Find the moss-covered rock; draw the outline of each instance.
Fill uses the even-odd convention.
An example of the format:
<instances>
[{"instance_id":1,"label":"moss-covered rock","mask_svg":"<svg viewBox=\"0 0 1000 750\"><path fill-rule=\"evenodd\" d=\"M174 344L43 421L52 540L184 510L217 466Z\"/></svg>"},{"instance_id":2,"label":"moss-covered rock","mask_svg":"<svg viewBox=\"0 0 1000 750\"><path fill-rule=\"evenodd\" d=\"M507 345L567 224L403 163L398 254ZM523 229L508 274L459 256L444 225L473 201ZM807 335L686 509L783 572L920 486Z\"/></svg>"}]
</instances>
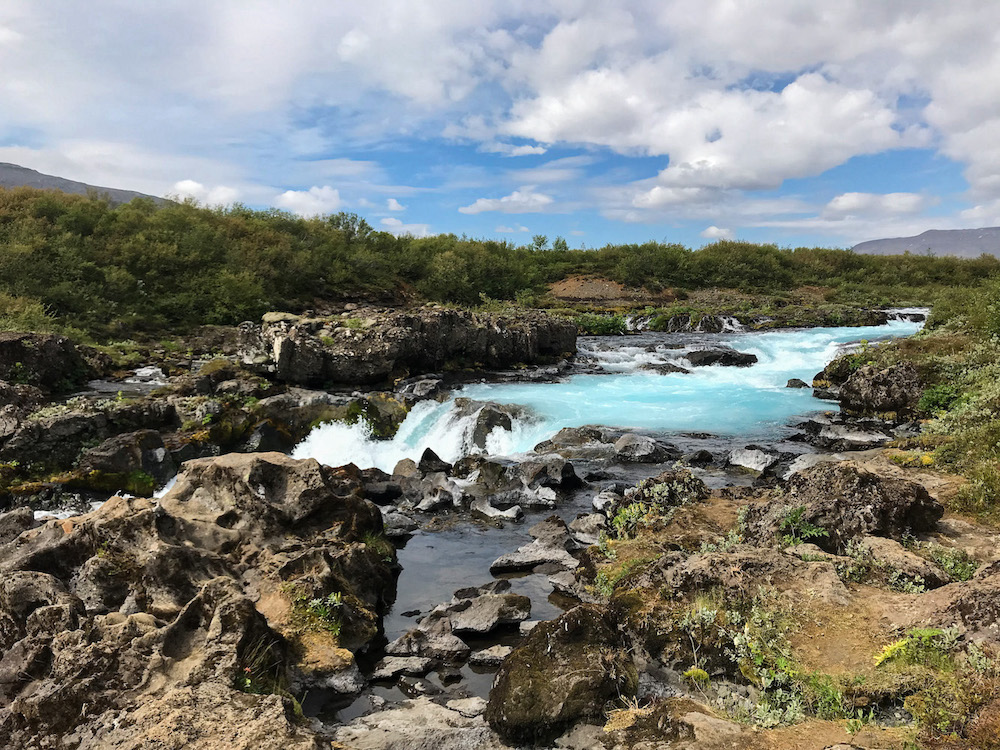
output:
<instances>
[{"instance_id":1,"label":"moss-covered rock","mask_svg":"<svg viewBox=\"0 0 1000 750\"><path fill-rule=\"evenodd\" d=\"M549 622L536 626L523 644L506 659L497 674L486 711L486 720L508 742L549 742L579 720L602 720L608 707L615 702L635 695L638 681L637 671L628 653L628 644L608 614L596 606L582 605Z\"/></svg>"}]
</instances>

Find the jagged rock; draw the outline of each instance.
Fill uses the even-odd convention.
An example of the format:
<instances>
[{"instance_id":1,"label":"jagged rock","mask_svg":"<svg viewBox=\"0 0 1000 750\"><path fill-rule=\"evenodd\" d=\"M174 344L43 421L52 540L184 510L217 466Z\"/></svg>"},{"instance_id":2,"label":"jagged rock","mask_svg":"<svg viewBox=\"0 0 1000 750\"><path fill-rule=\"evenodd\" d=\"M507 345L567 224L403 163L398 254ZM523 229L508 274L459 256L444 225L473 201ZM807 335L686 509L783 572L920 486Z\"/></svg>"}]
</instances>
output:
<instances>
[{"instance_id":1,"label":"jagged rock","mask_svg":"<svg viewBox=\"0 0 1000 750\"><path fill-rule=\"evenodd\" d=\"M525 410L521 407L488 402L477 401L466 398L457 398L454 402L454 406L459 416L470 416L475 415L475 419L470 436L472 444L482 450L486 450L486 441L489 435L496 429L511 431L513 426L513 419L525 417Z\"/></svg>"},{"instance_id":2,"label":"jagged rock","mask_svg":"<svg viewBox=\"0 0 1000 750\"><path fill-rule=\"evenodd\" d=\"M592 506L595 511L607 515L610 509L619 504L623 501L623 495L613 489L604 489L595 496L592 502Z\"/></svg>"},{"instance_id":3,"label":"jagged rock","mask_svg":"<svg viewBox=\"0 0 1000 750\"><path fill-rule=\"evenodd\" d=\"M701 468L712 464L715 459L711 452L707 450L701 449L700 450L684 455L681 460L688 465Z\"/></svg>"},{"instance_id":4,"label":"jagged rock","mask_svg":"<svg viewBox=\"0 0 1000 750\"><path fill-rule=\"evenodd\" d=\"M471 665L490 668L493 667L499 667L505 658L513 651L512 647L499 644L486 649L472 653L469 659ZM486 708L484 704L480 714Z\"/></svg>"},{"instance_id":5,"label":"jagged rock","mask_svg":"<svg viewBox=\"0 0 1000 750\"><path fill-rule=\"evenodd\" d=\"M607 527L607 517L599 513L595 513L578 517L568 525L574 539L579 543L585 545L597 544L601 534Z\"/></svg>"},{"instance_id":6,"label":"jagged rock","mask_svg":"<svg viewBox=\"0 0 1000 750\"><path fill-rule=\"evenodd\" d=\"M390 655L397 656L421 656L435 659L452 660L463 660L470 654L470 648L459 638L449 632L437 632L429 633L418 628L407 632L386 646L385 652Z\"/></svg>"},{"instance_id":7,"label":"jagged rock","mask_svg":"<svg viewBox=\"0 0 1000 750\"><path fill-rule=\"evenodd\" d=\"M719 348L703 349L689 352L684 355L688 362L694 367L718 365L723 366L748 367L756 363L758 359L756 355L737 351L727 347L717 347Z\"/></svg>"},{"instance_id":8,"label":"jagged rock","mask_svg":"<svg viewBox=\"0 0 1000 750\"><path fill-rule=\"evenodd\" d=\"M618 460L630 463L661 463L675 458L679 455L674 447L660 442L650 437L631 433L627 433L619 438L614 445L615 455Z\"/></svg>"},{"instance_id":9,"label":"jagged rock","mask_svg":"<svg viewBox=\"0 0 1000 750\"><path fill-rule=\"evenodd\" d=\"M731 451L727 457L727 465L734 466L756 472L763 472L781 460L780 454L755 445L749 445L743 448Z\"/></svg>"},{"instance_id":10,"label":"jagged rock","mask_svg":"<svg viewBox=\"0 0 1000 750\"><path fill-rule=\"evenodd\" d=\"M422 308L409 311L384 311L369 319L371 323L361 327L340 325L342 319L312 320L304 319L265 321L259 326L248 323L240 325L240 356L245 363L264 368L279 381L321 385L328 382L357 384L387 381L394 375L440 371L444 366L466 363L500 370L521 363L533 364L549 362L576 350L576 326L570 321L535 312L519 312L516 316L445 309Z\"/></svg>"},{"instance_id":11,"label":"jagged rock","mask_svg":"<svg viewBox=\"0 0 1000 750\"><path fill-rule=\"evenodd\" d=\"M457 699L449 701L445 704L447 708L458 712L468 718L481 716L485 710L486 706L486 700L477 696L472 698Z\"/></svg>"},{"instance_id":12,"label":"jagged rock","mask_svg":"<svg viewBox=\"0 0 1000 750\"><path fill-rule=\"evenodd\" d=\"M174 489L159 501L116 497L91 514L30 527L0 548L0 726L11 747L42 747L74 737L78 747L161 747L319 748L314 732L294 725L291 702L274 695L254 695L292 670L293 652L277 630L287 626L293 605L285 592L290 585L304 600L333 591L342 592L340 643L363 645L377 634L373 624L393 599L393 574L384 552L363 542L382 532L379 510L361 497L359 476L354 468L335 469L277 454L232 455L187 463ZM303 639L302 667L312 676L294 682L334 686L360 680L352 659L325 673L316 672L318 650ZM257 610L258 604L269 611L268 620Z\"/></svg>"},{"instance_id":13,"label":"jagged rock","mask_svg":"<svg viewBox=\"0 0 1000 750\"><path fill-rule=\"evenodd\" d=\"M421 657L390 657L383 658L377 665L371 676L373 681L390 680L400 675L422 676L428 673L433 667L435 663L433 659Z\"/></svg>"},{"instance_id":14,"label":"jagged rock","mask_svg":"<svg viewBox=\"0 0 1000 750\"><path fill-rule=\"evenodd\" d=\"M581 605L554 620L535 627L521 646L505 659L494 681L485 715L490 725L505 740L512 743L551 741L572 725L583 720L602 720L608 703L635 695L639 677L628 653L628 645L609 615L590 605Z\"/></svg>"},{"instance_id":15,"label":"jagged rock","mask_svg":"<svg viewBox=\"0 0 1000 750\"><path fill-rule=\"evenodd\" d=\"M432 473L441 472L448 474L452 471L453 465L443 460L430 448L426 448L423 453L417 465L419 472L425 475Z\"/></svg>"},{"instance_id":16,"label":"jagged rock","mask_svg":"<svg viewBox=\"0 0 1000 750\"><path fill-rule=\"evenodd\" d=\"M799 389L809 388L811 386L804 381L798 378L790 378L786 384L786 388Z\"/></svg>"},{"instance_id":17,"label":"jagged rock","mask_svg":"<svg viewBox=\"0 0 1000 750\"><path fill-rule=\"evenodd\" d=\"M846 418L840 415L831 415L827 414L811 418L795 426L804 431L791 438L800 441L822 449L832 451L865 450L883 445L893 439L890 431L884 422L870 419Z\"/></svg>"},{"instance_id":18,"label":"jagged rock","mask_svg":"<svg viewBox=\"0 0 1000 750\"><path fill-rule=\"evenodd\" d=\"M870 365L862 366L850 376L840 389L840 399L843 408L849 412L865 414L880 413L894 413L898 415L907 415L915 411L923 392L923 387L919 376L914 366L908 362L903 362L882 370Z\"/></svg>"},{"instance_id":19,"label":"jagged rock","mask_svg":"<svg viewBox=\"0 0 1000 750\"><path fill-rule=\"evenodd\" d=\"M675 364L669 363L651 363L642 365L639 369L645 371L654 372L661 375L678 374L689 374L690 370Z\"/></svg>"},{"instance_id":20,"label":"jagged rock","mask_svg":"<svg viewBox=\"0 0 1000 750\"><path fill-rule=\"evenodd\" d=\"M0 335L0 380L13 384L36 386L52 392L66 392L85 382L91 370L80 350L66 337L49 334L12 332L2 331Z\"/></svg>"},{"instance_id":21,"label":"jagged rock","mask_svg":"<svg viewBox=\"0 0 1000 750\"><path fill-rule=\"evenodd\" d=\"M400 460L393 469L392 476L399 478L409 478L419 476L419 470L417 464L412 459L406 458Z\"/></svg>"},{"instance_id":22,"label":"jagged rock","mask_svg":"<svg viewBox=\"0 0 1000 750\"><path fill-rule=\"evenodd\" d=\"M498 509L492 506L487 498L476 498L470 504L470 510L473 515L481 517L488 520L499 520L518 521L522 519L524 515L520 505L514 505L504 510Z\"/></svg>"},{"instance_id":23,"label":"jagged rock","mask_svg":"<svg viewBox=\"0 0 1000 750\"><path fill-rule=\"evenodd\" d=\"M467 715L472 704L464 704L453 709L434 702L428 697L419 697L395 707L363 716L336 730L335 738L342 746L357 750L508 750L508 748L485 723L481 715Z\"/></svg>"},{"instance_id":24,"label":"jagged rock","mask_svg":"<svg viewBox=\"0 0 1000 750\"><path fill-rule=\"evenodd\" d=\"M383 523L385 535L390 538L399 538L411 535L419 526L416 521L405 514L396 510L388 510L383 513Z\"/></svg>"},{"instance_id":25,"label":"jagged rock","mask_svg":"<svg viewBox=\"0 0 1000 750\"><path fill-rule=\"evenodd\" d=\"M141 430L111 437L96 447L84 451L79 458L80 467L86 471L97 471L125 475L138 471L147 473L159 483L164 483L176 473L176 468L160 434L153 430Z\"/></svg>"},{"instance_id":26,"label":"jagged rock","mask_svg":"<svg viewBox=\"0 0 1000 750\"><path fill-rule=\"evenodd\" d=\"M517 624L530 616L531 602L528 597L511 593L484 594L470 600L462 601L450 606L446 610L451 621L452 632L483 634L488 633L501 626Z\"/></svg>"},{"instance_id":27,"label":"jagged rock","mask_svg":"<svg viewBox=\"0 0 1000 750\"><path fill-rule=\"evenodd\" d=\"M0 546L13 540L25 531L35 527L37 524L34 518L34 514L30 507L21 507L5 513L0 514Z\"/></svg>"},{"instance_id":28,"label":"jagged rock","mask_svg":"<svg viewBox=\"0 0 1000 750\"><path fill-rule=\"evenodd\" d=\"M504 555L493 562L490 567L490 573L527 571L544 564L552 564L567 569L572 569L578 566L578 561L567 551L572 544L568 529L564 521L556 516L552 516L529 529L529 533L533 538L532 542L521 547L515 552Z\"/></svg>"},{"instance_id":29,"label":"jagged rock","mask_svg":"<svg viewBox=\"0 0 1000 750\"><path fill-rule=\"evenodd\" d=\"M807 524L823 529L825 534L809 540L829 552L842 552L849 541L866 536L882 536L899 539L905 531L920 532L931 530L943 514L943 508L921 485L905 480L879 476L850 462L822 464L793 475L782 492L772 500L748 506L744 516L744 539L751 543L765 543L795 533L794 525Z\"/></svg>"}]
</instances>

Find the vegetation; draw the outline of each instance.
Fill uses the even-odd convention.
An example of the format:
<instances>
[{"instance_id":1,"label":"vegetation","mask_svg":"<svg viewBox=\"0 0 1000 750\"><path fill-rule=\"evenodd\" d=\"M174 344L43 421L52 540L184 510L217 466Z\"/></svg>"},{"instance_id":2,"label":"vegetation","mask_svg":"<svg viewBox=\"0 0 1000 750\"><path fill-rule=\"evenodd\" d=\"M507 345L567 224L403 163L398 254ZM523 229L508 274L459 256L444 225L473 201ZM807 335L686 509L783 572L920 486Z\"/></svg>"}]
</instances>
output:
<instances>
[{"instance_id":1,"label":"vegetation","mask_svg":"<svg viewBox=\"0 0 1000 750\"><path fill-rule=\"evenodd\" d=\"M918 256L880 257L820 248L783 248L724 240L697 250L666 243L610 245L595 250L571 249L562 238L523 246L446 234L424 238L400 237L374 230L364 219L349 213L306 219L276 210L253 210L241 205L208 209L190 202L158 204L143 198L116 207L99 198L22 188L0 191L0 329L62 330L104 341L185 332L201 324L235 324L272 309L303 310L346 299L417 299L477 306L484 298L542 305L547 285L572 275L595 275L652 291L670 289L676 299L685 299L689 290L722 288L769 294L779 307L787 290L820 286L825 302L869 304L929 303L946 296L956 306L961 297L948 295L949 290L974 288L1000 269L1000 262L990 256L972 260ZM995 306L976 312L982 324L1000 327L1000 313ZM580 325L621 328L621 319L582 319Z\"/></svg>"}]
</instances>

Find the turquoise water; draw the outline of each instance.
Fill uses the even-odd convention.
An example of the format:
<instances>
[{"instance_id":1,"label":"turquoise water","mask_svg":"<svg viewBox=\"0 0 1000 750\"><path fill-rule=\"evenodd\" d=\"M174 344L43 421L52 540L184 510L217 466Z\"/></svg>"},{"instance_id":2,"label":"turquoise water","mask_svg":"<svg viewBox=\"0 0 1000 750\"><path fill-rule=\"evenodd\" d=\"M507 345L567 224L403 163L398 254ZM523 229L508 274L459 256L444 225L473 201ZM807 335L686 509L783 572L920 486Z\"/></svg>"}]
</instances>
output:
<instances>
[{"instance_id":1,"label":"turquoise water","mask_svg":"<svg viewBox=\"0 0 1000 750\"><path fill-rule=\"evenodd\" d=\"M531 416L514 422L513 431L496 430L489 436L486 453L510 455L529 450L564 427L597 424L668 436L672 433L701 432L759 440L775 436L796 417L831 408L831 404L812 397L810 389L789 389L784 386L791 377L809 382L847 343L913 335L922 324L900 320L876 327L852 327L723 334L645 334L638 336L580 339L580 361L594 371L577 374L555 383L469 384L452 395L527 407ZM312 457L334 466L348 463L391 470L400 458L417 458L428 446L450 462L476 450L469 441L475 417L459 416L451 399L442 403L428 401L415 406L392 441L373 440L364 425L329 424L317 428L295 449L294 457ZM711 366L695 368L689 373L662 375L640 369L643 365L671 362L685 367L687 351L723 344L758 356L758 362L749 368Z\"/></svg>"}]
</instances>

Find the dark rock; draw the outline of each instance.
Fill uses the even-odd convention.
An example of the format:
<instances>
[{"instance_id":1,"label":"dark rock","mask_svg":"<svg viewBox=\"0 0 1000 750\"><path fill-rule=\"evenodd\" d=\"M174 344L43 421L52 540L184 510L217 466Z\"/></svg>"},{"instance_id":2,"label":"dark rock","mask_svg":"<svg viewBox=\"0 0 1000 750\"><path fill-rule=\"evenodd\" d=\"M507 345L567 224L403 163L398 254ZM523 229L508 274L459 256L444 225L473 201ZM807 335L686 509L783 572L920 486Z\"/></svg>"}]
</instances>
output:
<instances>
[{"instance_id":1,"label":"dark rock","mask_svg":"<svg viewBox=\"0 0 1000 750\"><path fill-rule=\"evenodd\" d=\"M806 524L824 529L825 535L808 539L828 552L842 552L850 541L867 536L882 536L899 540L906 531L917 533L932 530L943 514L943 508L921 485L905 480L880 476L849 462L822 464L793 475L783 490L773 500L748 506L744 518L744 539L749 543L766 543L794 534L795 530L790 524L791 514L802 508L799 526Z\"/></svg>"},{"instance_id":2,"label":"dark rock","mask_svg":"<svg viewBox=\"0 0 1000 750\"><path fill-rule=\"evenodd\" d=\"M576 350L576 326L570 321L536 312L522 312L515 316L448 309L423 308L409 311L373 311L369 318L360 318L361 325L342 326L343 319L310 320L305 318L265 316L262 326L246 323L240 326L240 355L245 363L264 368L279 381L306 384L383 382L398 374L436 372L447 366L473 364L492 369L503 369L518 364L547 363Z\"/></svg>"},{"instance_id":3,"label":"dark rock","mask_svg":"<svg viewBox=\"0 0 1000 750\"><path fill-rule=\"evenodd\" d=\"M714 457L708 450L701 449L692 453L684 455L681 460L688 465L698 467L704 467L713 463Z\"/></svg>"},{"instance_id":4,"label":"dark rock","mask_svg":"<svg viewBox=\"0 0 1000 750\"><path fill-rule=\"evenodd\" d=\"M427 447L424 451L417 465L419 472L425 475L430 473L441 472L448 474L452 472L453 465L443 460L431 449Z\"/></svg>"},{"instance_id":5,"label":"dark rock","mask_svg":"<svg viewBox=\"0 0 1000 750\"><path fill-rule=\"evenodd\" d=\"M530 632L524 644L505 659L494 681L485 715L487 722L507 743L549 742L575 723L586 720L603 721L606 708L610 703L635 695L638 683L637 671L628 654L628 645L610 617L595 606L582 605L551 621L540 624Z\"/></svg>"},{"instance_id":6,"label":"dark rock","mask_svg":"<svg viewBox=\"0 0 1000 750\"><path fill-rule=\"evenodd\" d=\"M786 388L801 389L808 388L811 386L803 380L797 378L793 378L788 380L786 384Z\"/></svg>"},{"instance_id":7,"label":"dark rock","mask_svg":"<svg viewBox=\"0 0 1000 750\"><path fill-rule=\"evenodd\" d=\"M716 365L723 366L748 367L756 363L758 359L755 355L737 351L732 348L717 348L697 350L685 354L685 358L695 367Z\"/></svg>"},{"instance_id":8,"label":"dark rock","mask_svg":"<svg viewBox=\"0 0 1000 750\"><path fill-rule=\"evenodd\" d=\"M6 544L19 536L23 532L34 527L38 524L34 519L34 514L31 508L26 507L22 507L0 514L0 545Z\"/></svg>"},{"instance_id":9,"label":"dark rock","mask_svg":"<svg viewBox=\"0 0 1000 750\"><path fill-rule=\"evenodd\" d=\"M642 365L639 369L643 371L647 371L654 372L661 375L678 374L689 374L690 370L675 364L669 363L650 363Z\"/></svg>"},{"instance_id":10,"label":"dark rock","mask_svg":"<svg viewBox=\"0 0 1000 750\"><path fill-rule=\"evenodd\" d=\"M120 434L107 439L98 446L84 451L79 458L80 467L85 471L97 471L115 474L128 475L134 472L143 472L153 477L159 485L164 483L176 473L176 468L160 434L153 430L142 430L134 432Z\"/></svg>"},{"instance_id":11,"label":"dark rock","mask_svg":"<svg viewBox=\"0 0 1000 750\"><path fill-rule=\"evenodd\" d=\"M91 374L91 370L80 350L66 337L48 334L8 332L0 332L0 380L10 383L36 386L52 392L67 392L84 383Z\"/></svg>"},{"instance_id":12,"label":"dark rock","mask_svg":"<svg viewBox=\"0 0 1000 750\"><path fill-rule=\"evenodd\" d=\"M901 416L912 414L916 409L923 392L923 387L915 367L910 362L903 362L882 370L870 365L863 366L853 373L841 387L840 396L842 407L849 412L865 414L880 413L894 413Z\"/></svg>"}]
</instances>

